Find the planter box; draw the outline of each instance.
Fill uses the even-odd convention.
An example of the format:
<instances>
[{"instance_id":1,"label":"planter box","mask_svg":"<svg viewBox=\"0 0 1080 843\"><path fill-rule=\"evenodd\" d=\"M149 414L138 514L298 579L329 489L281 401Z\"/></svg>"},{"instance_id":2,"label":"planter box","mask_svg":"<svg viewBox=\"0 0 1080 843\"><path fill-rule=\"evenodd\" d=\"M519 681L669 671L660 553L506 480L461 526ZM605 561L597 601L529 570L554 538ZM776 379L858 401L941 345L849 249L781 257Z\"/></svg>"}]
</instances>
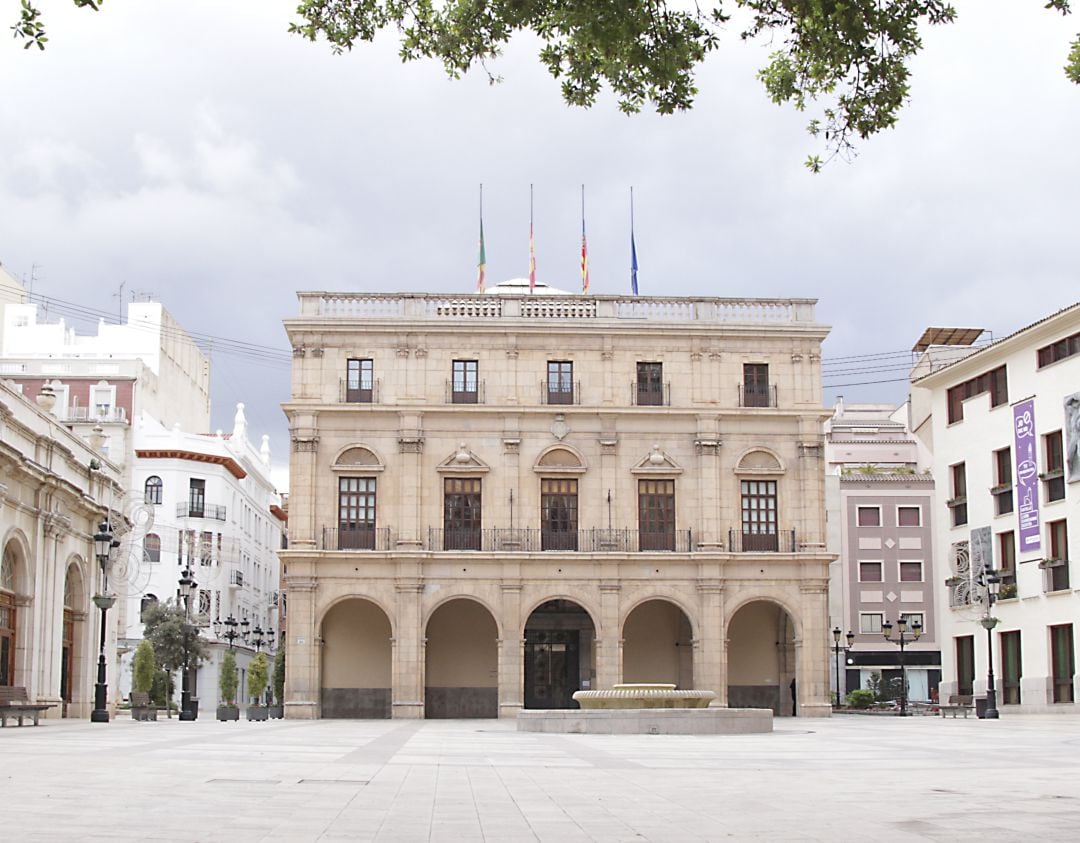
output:
<instances>
[{"instance_id":1,"label":"planter box","mask_svg":"<svg viewBox=\"0 0 1080 843\"><path fill-rule=\"evenodd\" d=\"M284 715L284 705L272 705L268 707L269 717L272 719L282 719Z\"/></svg>"},{"instance_id":2,"label":"planter box","mask_svg":"<svg viewBox=\"0 0 1080 843\"><path fill-rule=\"evenodd\" d=\"M239 717L239 707L235 706L219 706L216 711L216 719L220 721L238 721Z\"/></svg>"},{"instance_id":3,"label":"planter box","mask_svg":"<svg viewBox=\"0 0 1080 843\"><path fill-rule=\"evenodd\" d=\"M252 705L247 708L246 713L246 719L249 721L264 721L268 719L268 710L266 706L260 706Z\"/></svg>"},{"instance_id":4,"label":"planter box","mask_svg":"<svg viewBox=\"0 0 1080 843\"><path fill-rule=\"evenodd\" d=\"M136 721L148 722L157 720L157 709L153 706L136 706L131 709L132 718Z\"/></svg>"}]
</instances>

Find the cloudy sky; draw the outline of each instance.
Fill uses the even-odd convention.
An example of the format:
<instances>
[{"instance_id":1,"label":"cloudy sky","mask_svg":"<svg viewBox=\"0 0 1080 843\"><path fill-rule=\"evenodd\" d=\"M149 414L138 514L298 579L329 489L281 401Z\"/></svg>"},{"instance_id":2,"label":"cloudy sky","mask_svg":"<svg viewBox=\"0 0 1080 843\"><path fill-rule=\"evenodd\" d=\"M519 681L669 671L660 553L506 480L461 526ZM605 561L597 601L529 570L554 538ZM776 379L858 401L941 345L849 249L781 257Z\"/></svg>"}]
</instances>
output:
<instances>
[{"instance_id":1,"label":"cloudy sky","mask_svg":"<svg viewBox=\"0 0 1080 843\"><path fill-rule=\"evenodd\" d=\"M810 176L801 163L816 146L803 130L808 116L770 104L753 74L766 61L767 44L742 45L734 27L699 74L700 94L693 112L669 117L620 114L609 97L589 111L564 106L557 85L535 61L537 43L521 37L493 67L504 81L492 87L481 73L454 83L433 63L400 64L391 35L342 57L285 32L296 0L109 0L101 13L75 10L69 0L42 1L52 39L44 54L0 38L0 262L38 294L91 311L119 312L119 290L157 297L191 332L268 347L266 354L213 354L214 426L229 427L236 401L246 401L251 431L271 434L276 463L287 463L287 428L278 405L288 397L288 348L280 320L296 313L296 290L471 291L475 278L478 184L484 183L489 283L527 274L529 184L534 183L538 278L552 285L575 290L580 231L579 186L585 183L593 292L628 293L628 192L633 184L642 294L818 297L820 320L834 326L825 348L826 400L902 400L905 355L846 363L851 356L904 352L928 324L985 327L1000 337L1080 297L1076 187L1080 182L1080 92L1060 71L1080 18L1061 19L1034 0L960 0L958 23L926 33L924 55L915 62L911 101L897 128L862 145L858 158ZM4 28L18 17L14 0L0 4Z\"/></svg>"}]
</instances>

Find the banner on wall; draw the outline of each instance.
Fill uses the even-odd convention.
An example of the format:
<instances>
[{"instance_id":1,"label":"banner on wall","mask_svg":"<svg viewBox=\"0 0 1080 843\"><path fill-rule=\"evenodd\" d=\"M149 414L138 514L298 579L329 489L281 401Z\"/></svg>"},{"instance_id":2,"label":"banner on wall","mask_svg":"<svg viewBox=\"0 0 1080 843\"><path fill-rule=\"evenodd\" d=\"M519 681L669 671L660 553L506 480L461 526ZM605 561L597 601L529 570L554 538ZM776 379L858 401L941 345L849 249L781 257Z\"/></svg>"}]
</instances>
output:
<instances>
[{"instance_id":1,"label":"banner on wall","mask_svg":"<svg viewBox=\"0 0 1080 843\"><path fill-rule=\"evenodd\" d=\"M1023 553L1040 550L1040 527L1037 449L1037 440L1034 421L1034 399L1028 399L1014 405L1014 448L1016 471L1016 489L1019 536L1019 551Z\"/></svg>"}]
</instances>

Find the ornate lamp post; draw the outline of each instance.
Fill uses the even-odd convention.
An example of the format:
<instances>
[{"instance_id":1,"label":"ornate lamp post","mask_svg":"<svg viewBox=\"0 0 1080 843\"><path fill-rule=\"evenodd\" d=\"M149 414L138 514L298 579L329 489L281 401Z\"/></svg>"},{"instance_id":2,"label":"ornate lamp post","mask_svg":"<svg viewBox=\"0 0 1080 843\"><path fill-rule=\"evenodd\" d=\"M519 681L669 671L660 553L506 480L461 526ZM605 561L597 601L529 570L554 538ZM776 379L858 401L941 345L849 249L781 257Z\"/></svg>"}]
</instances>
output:
<instances>
[{"instance_id":1,"label":"ornate lamp post","mask_svg":"<svg viewBox=\"0 0 1080 843\"><path fill-rule=\"evenodd\" d=\"M214 623L215 632L218 636L228 641L230 650L234 649L235 640L241 637L241 633L237 631L237 627L241 624L230 614L226 619L222 620L219 617Z\"/></svg>"},{"instance_id":2,"label":"ornate lamp post","mask_svg":"<svg viewBox=\"0 0 1080 843\"><path fill-rule=\"evenodd\" d=\"M181 709L179 717L181 721L193 721L197 719L198 713L192 702L191 695L191 679L189 637L194 629L191 619L191 603L197 584L189 567L184 569L179 580L180 594L184 601L185 614L184 641L184 661L182 671Z\"/></svg>"},{"instance_id":3,"label":"ornate lamp post","mask_svg":"<svg viewBox=\"0 0 1080 843\"><path fill-rule=\"evenodd\" d=\"M841 684L841 653L845 654L852 648L855 638L854 633L849 630L846 636L846 646L841 645L841 631L839 627L835 627L832 631L836 670L836 696L835 707L839 709L842 703Z\"/></svg>"},{"instance_id":4,"label":"ornate lamp post","mask_svg":"<svg viewBox=\"0 0 1080 843\"><path fill-rule=\"evenodd\" d=\"M108 594L108 576L111 554L114 544L113 535L108 522L102 522L93 538L95 554L101 569L101 592L93 597L94 604L100 609L100 646L97 679L95 686L94 708L91 714L91 722L108 723L110 718L106 705L107 696L105 647L106 643L106 612L115 604L116 596Z\"/></svg>"},{"instance_id":5,"label":"ornate lamp post","mask_svg":"<svg viewBox=\"0 0 1080 843\"><path fill-rule=\"evenodd\" d=\"M992 616L992 607L997 598L997 588L1001 578L994 570L984 569L979 578L979 583L985 587L984 615L979 622L987 632L988 664L985 719L999 719L999 712L996 705L996 692L993 665L993 629L998 625L999 620Z\"/></svg>"},{"instance_id":6,"label":"ornate lamp post","mask_svg":"<svg viewBox=\"0 0 1080 843\"><path fill-rule=\"evenodd\" d=\"M264 632L260 625L256 625L251 632L251 643L255 648L257 652L261 651L261 647L268 641L264 636Z\"/></svg>"},{"instance_id":7,"label":"ornate lamp post","mask_svg":"<svg viewBox=\"0 0 1080 843\"><path fill-rule=\"evenodd\" d=\"M892 638L893 623L886 621L882 626L882 631L885 639L897 644L900 648L901 686L901 700L899 716L908 716L907 705L907 689L905 657L904 653L906 645L911 642L918 640L922 632L922 625L917 620L911 624L910 639L907 635L908 631L906 618L901 615L897 622L896 626L899 634L897 639Z\"/></svg>"}]
</instances>

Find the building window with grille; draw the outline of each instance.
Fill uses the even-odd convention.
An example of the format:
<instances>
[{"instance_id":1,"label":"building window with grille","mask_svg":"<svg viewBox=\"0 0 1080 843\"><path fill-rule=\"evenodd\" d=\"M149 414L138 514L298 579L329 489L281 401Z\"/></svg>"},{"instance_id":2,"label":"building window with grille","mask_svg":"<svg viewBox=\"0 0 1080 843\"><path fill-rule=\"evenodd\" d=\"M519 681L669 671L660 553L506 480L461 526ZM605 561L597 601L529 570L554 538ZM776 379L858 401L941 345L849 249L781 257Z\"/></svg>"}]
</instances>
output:
<instances>
[{"instance_id":1,"label":"building window with grille","mask_svg":"<svg viewBox=\"0 0 1080 843\"><path fill-rule=\"evenodd\" d=\"M952 514L952 523L954 527L967 524L968 520L966 492L966 463L959 463L951 467L952 491L952 498L947 502Z\"/></svg>"},{"instance_id":2,"label":"building window with grille","mask_svg":"<svg viewBox=\"0 0 1080 843\"><path fill-rule=\"evenodd\" d=\"M858 569L859 571L859 582L872 582L879 583L883 581L883 563L880 561L860 561Z\"/></svg>"},{"instance_id":3,"label":"building window with grille","mask_svg":"<svg viewBox=\"0 0 1080 843\"><path fill-rule=\"evenodd\" d=\"M196 517L201 518L205 516L205 480L201 479L191 478L189 481L189 500L188 513L190 517Z\"/></svg>"},{"instance_id":4,"label":"building window with grille","mask_svg":"<svg viewBox=\"0 0 1080 843\"><path fill-rule=\"evenodd\" d=\"M163 485L161 478L157 476L152 476L146 479L144 490L144 502L149 505L159 505L162 503Z\"/></svg>"},{"instance_id":5,"label":"building window with grille","mask_svg":"<svg viewBox=\"0 0 1080 843\"><path fill-rule=\"evenodd\" d=\"M1047 527L1049 536L1049 555L1044 564L1047 571L1047 591L1063 591L1070 588L1068 549L1067 522L1062 519L1048 523Z\"/></svg>"},{"instance_id":6,"label":"building window with grille","mask_svg":"<svg viewBox=\"0 0 1080 843\"><path fill-rule=\"evenodd\" d=\"M1017 596L1015 532L1010 530L998 534L998 549L1000 584L999 599L1008 599Z\"/></svg>"},{"instance_id":7,"label":"building window with grille","mask_svg":"<svg viewBox=\"0 0 1080 843\"><path fill-rule=\"evenodd\" d=\"M373 359L347 359L346 402L351 403L371 403L373 399Z\"/></svg>"},{"instance_id":8,"label":"building window with grille","mask_svg":"<svg viewBox=\"0 0 1080 843\"><path fill-rule=\"evenodd\" d=\"M339 488L338 549L375 549L376 521L376 479L372 477L339 477Z\"/></svg>"},{"instance_id":9,"label":"building window with grille","mask_svg":"<svg viewBox=\"0 0 1080 843\"><path fill-rule=\"evenodd\" d=\"M453 404L478 404L478 360L453 360L452 365L452 385L451 398Z\"/></svg>"},{"instance_id":10,"label":"building window with grille","mask_svg":"<svg viewBox=\"0 0 1080 843\"><path fill-rule=\"evenodd\" d=\"M881 634L884 617L883 613L863 612L860 615L860 633L865 634Z\"/></svg>"},{"instance_id":11,"label":"building window with grille","mask_svg":"<svg viewBox=\"0 0 1080 843\"><path fill-rule=\"evenodd\" d=\"M664 404L664 388L662 370L662 364L658 362L638 362L636 366L637 373L636 388L636 404L640 406L659 406Z\"/></svg>"},{"instance_id":12,"label":"building window with grille","mask_svg":"<svg viewBox=\"0 0 1080 843\"><path fill-rule=\"evenodd\" d=\"M480 478L444 478L444 529L443 550L481 550L482 482Z\"/></svg>"},{"instance_id":13,"label":"building window with grille","mask_svg":"<svg viewBox=\"0 0 1080 843\"><path fill-rule=\"evenodd\" d=\"M769 368L768 364L754 363L745 363L743 368L742 407L767 407L771 405L770 399Z\"/></svg>"},{"instance_id":14,"label":"building window with grille","mask_svg":"<svg viewBox=\"0 0 1080 843\"><path fill-rule=\"evenodd\" d=\"M1002 703L1016 705L1021 703L1021 678L1022 674L1021 637L1020 630L1000 633L1000 645L1002 664L1003 688Z\"/></svg>"},{"instance_id":15,"label":"building window with grille","mask_svg":"<svg viewBox=\"0 0 1080 843\"><path fill-rule=\"evenodd\" d=\"M639 546L641 551L673 551L675 547L675 480L639 479L638 484L639 526Z\"/></svg>"},{"instance_id":16,"label":"building window with grille","mask_svg":"<svg viewBox=\"0 0 1080 843\"><path fill-rule=\"evenodd\" d=\"M552 479L542 478L541 483L541 550L559 550L576 551L578 544L578 481L574 479Z\"/></svg>"},{"instance_id":17,"label":"building window with grille","mask_svg":"<svg viewBox=\"0 0 1080 843\"><path fill-rule=\"evenodd\" d=\"M147 594L141 598L140 605L140 621L145 622L147 610L158 603L158 598L153 594Z\"/></svg>"},{"instance_id":18,"label":"building window with grille","mask_svg":"<svg viewBox=\"0 0 1080 843\"><path fill-rule=\"evenodd\" d=\"M573 363L569 361L548 361L547 380L547 404L574 404Z\"/></svg>"},{"instance_id":19,"label":"building window with grille","mask_svg":"<svg viewBox=\"0 0 1080 843\"><path fill-rule=\"evenodd\" d=\"M973 688L975 672L974 663L974 636L957 636L955 640L957 675L957 691L959 695L969 696L973 695Z\"/></svg>"},{"instance_id":20,"label":"building window with grille","mask_svg":"<svg viewBox=\"0 0 1080 843\"><path fill-rule=\"evenodd\" d=\"M994 463L995 485L991 490L995 504L995 514L1000 515L1011 513L1014 507L1013 499L1012 464L1011 448L1007 447L994 452Z\"/></svg>"},{"instance_id":21,"label":"building window with grille","mask_svg":"<svg viewBox=\"0 0 1080 843\"><path fill-rule=\"evenodd\" d=\"M1073 624L1050 626L1052 671L1053 681L1053 703L1070 703L1074 701L1073 685L1074 681L1075 665L1073 635Z\"/></svg>"},{"instance_id":22,"label":"building window with grille","mask_svg":"<svg viewBox=\"0 0 1080 843\"><path fill-rule=\"evenodd\" d=\"M741 485L742 546L743 552L760 551L775 551L779 550L777 508L777 482L773 480L742 480Z\"/></svg>"},{"instance_id":23,"label":"building window with grille","mask_svg":"<svg viewBox=\"0 0 1080 843\"><path fill-rule=\"evenodd\" d=\"M1062 433L1060 430L1043 436L1044 441L1045 461L1046 470L1043 476L1045 492L1045 498L1048 503L1063 500L1065 496L1065 485L1064 456L1062 440Z\"/></svg>"},{"instance_id":24,"label":"building window with grille","mask_svg":"<svg viewBox=\"0 0 1080 843\"><path fill-rule=\"evenodd\" d=\"M145 536L143 541L144 553L144 557L148 563L159 563L161 559L161 539L158 534L150 533Z\"/></svg>"}]
</instances>

